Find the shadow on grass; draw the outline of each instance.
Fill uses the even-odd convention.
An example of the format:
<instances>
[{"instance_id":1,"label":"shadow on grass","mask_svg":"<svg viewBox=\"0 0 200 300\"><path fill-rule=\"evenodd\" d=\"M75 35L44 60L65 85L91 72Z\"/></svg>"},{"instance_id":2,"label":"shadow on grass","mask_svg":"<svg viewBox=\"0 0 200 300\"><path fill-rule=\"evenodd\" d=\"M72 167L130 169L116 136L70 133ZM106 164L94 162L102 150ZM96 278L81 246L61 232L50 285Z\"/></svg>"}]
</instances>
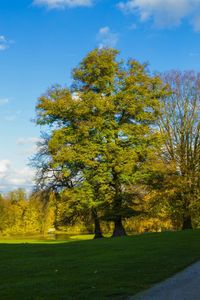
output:
<instances>
[{"instance_id":1,"label":"shadow on grass","mask_svg":"<svg viewBox=\"0 0 200 300\"><path fill-rule=\"evenodd\" d=\"M153 284L162 280L170 276L184 268L190 264L200 259L200 231L173 232L146 234L136 236L112 239L77 241L39 241L35 240L23 241L17 243L13 240L8 243L0 243L0 262L1 266L0 281L0 299L27 299L25 300L34 299L88 299L127 299L127 297L147 288Z\"/></svg>"}]
</instances>

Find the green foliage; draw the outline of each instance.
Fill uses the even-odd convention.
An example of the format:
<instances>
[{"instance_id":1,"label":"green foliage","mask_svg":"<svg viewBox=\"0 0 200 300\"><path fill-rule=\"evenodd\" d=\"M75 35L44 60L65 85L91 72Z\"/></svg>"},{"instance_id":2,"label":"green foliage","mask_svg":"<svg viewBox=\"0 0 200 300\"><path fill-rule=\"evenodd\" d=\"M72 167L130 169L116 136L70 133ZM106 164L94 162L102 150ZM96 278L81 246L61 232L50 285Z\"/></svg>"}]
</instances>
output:
<instances>
[{"instance_id":1,"label":"green foliage","mask_svg":"<svg viewBox=\"0 0 200 300\"><path fill-rule=\"evenodd\" d=\"M3 235L8 234L15 235L13 234L36 233L46 233L49 228L53 226L55 220L54 211L55 209L53 205L53 196L52 194L45 198L45 195L41 193L37 194L33 194L28 197L23 189L19 189L10 192L6 195L1 197L0 202L0 231Z\"/></svg>"},{"instance_id":2,"label":"green foliage","mask_svg":"<svg viewBox=\"0 0 200 300\"><path fill-rule=\"evenodd\" d=\"M166 89L159 78L148 73L146 66L141 64L134 60L130 60L127 64L117 61L117 51L113 49L96 49L87 55L73 73L74 83L71 90L58 87L53 88L40 98L37 107L37 124L46 125L52 129L47 146L48 167L42 170L42 179L50 169L54 175L52 185L56 182L60 189L71 188L74 200L82 207L97 210L100 215L110 216L112 220L121 222L123 218L131 216L135 213L132 206L137 194L129 187L138 183L145 178L145 168L143 167L151 153L155 152L155 147L158 142L159 138L155 125L159 115L160 99L166 95ZM46 183L51 185L50 175Z\"/></svg>"},{"instance_id":3,"label":"green foliage","mask_svg":"<svg viewBox=\"0 0 200 300\"><path fill-rule=\"evenodd\" d=\"M99 50L95 49L95 50L90 52L82 61L78 67L73 70L73 78L75 79L74 86L73 85L75 91L79 90L87 92L92 91L96 93L104 93L107 95L111 95L115 86L116 74L119 70L119 64L116 60L116 58L118 51L114 49L103 49ZM83 80L84 77L84 82Z\"/></svg>"}]
</instances>

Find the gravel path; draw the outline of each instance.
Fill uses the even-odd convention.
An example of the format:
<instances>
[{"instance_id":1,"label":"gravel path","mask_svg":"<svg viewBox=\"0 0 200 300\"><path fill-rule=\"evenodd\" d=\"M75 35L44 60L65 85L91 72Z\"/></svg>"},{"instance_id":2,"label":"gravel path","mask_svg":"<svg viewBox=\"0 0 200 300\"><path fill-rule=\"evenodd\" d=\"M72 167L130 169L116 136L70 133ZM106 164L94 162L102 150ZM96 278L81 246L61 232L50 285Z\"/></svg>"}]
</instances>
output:
<instances>
[{"instance_id":1,"label":"gravel path","mask_svg":"<svg viewBox=\"0 0 200 300\"><path fill-rule=\"evenodd\" d=\"M166 280L156 285L150 289L146 291L129 298L128 300L200 300L200 261L187 268L181 272Z\"/></svg>"}]
</instances>

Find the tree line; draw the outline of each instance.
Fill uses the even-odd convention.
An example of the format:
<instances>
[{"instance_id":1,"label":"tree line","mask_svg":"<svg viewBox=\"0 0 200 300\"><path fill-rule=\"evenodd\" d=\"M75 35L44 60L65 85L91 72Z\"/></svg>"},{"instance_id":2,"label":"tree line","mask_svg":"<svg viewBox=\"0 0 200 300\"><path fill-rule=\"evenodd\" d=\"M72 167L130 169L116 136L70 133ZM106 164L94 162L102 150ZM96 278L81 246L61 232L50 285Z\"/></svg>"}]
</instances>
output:
<instances>
[{"instance_id":1,"label":"tree line","mask_svg":"<svg viewBox=\"0 0 200 300\"><path fill-rule=\"evenodd\" d=\"M95 228L92 214L86 210L85 213L76 211L76 215L71 209L68 202L65 197L61 198L58 194L53 191L35 191L28 195L24 189L17 189L4 194L0 195L0 236L46 236L53 237L58 234L59 236L63 234L73 234L94 233ZM174 227L167 215L158 215L147 213L125 219L123 223L126 231L131 234L136 233L140 233L148 231L153 231L172 230ZM101 229L102 233L108 236L113 232L113 222L101 219Z\"/></svg>"}]
</instances>

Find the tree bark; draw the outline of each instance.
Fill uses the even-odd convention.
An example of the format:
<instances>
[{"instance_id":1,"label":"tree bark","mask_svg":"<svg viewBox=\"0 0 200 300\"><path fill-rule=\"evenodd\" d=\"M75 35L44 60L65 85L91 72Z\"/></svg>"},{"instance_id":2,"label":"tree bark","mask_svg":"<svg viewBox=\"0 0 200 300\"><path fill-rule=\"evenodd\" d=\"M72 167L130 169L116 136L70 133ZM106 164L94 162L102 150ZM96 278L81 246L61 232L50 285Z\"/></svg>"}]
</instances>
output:
<instances>
[{"instance_id":1,"label":"tree bark","mask_svg":"<svg viewBox=\"0 0 200 300\"><path fill-rule=\"evenodd\" d=\"M96 239L103 238L103 237L100 224L98 216L96 211L94 209L92 213L92 214L94 222L94 235L95 233L94 239Z\"/></svg>"},{"instance_id":2,"label":"tree bark","mask_svg":"<svg viewBox=\"0 0 200 300\"><path fill-rule=\"evenodd\" d=\"M190 211L189 207L191 196L189 196L187 195L185 200L184 200L185 202L183 215L183 219L182 230L193 229L192 224L192 220Z\"/></svg>"},{"instance_id":3,"label":"tree bark","mask_svg":"<svg viewBox=\"0 0 200 300\"><path fill-rule=\"evenodd\" d=\"M182 230L193 229L192 224L192 220L190 215L188 214L186 215L184 215L183 220Z\"/></svg>"},{"instance_id":4,"label":"tree bark","mask_svg":"<svg viewBox=\"0 0 200 300\"><path fill-rule=\"evenodd\" d=\"M122 219L121 216L118 216L114 222L114 230L112 236L113 237L117 237L126 236L126 232L122 223Z\"/></svg>"},{"instance_id":5,"label":"tree bark","mask_svg":"<svg viewBox=\"0 0 200 300\"><path fill-rule=\"evenodd\" d=\"M113 211L115 215L114 220L114 230L112 236L113 237L117 237L126 236L126 234L122 221L122 217L119 213L122 207L122 206L121 188L118 176L118 175L113 168L113 179L115 190L114 207Z\"/></svg>"}]
</instances>

